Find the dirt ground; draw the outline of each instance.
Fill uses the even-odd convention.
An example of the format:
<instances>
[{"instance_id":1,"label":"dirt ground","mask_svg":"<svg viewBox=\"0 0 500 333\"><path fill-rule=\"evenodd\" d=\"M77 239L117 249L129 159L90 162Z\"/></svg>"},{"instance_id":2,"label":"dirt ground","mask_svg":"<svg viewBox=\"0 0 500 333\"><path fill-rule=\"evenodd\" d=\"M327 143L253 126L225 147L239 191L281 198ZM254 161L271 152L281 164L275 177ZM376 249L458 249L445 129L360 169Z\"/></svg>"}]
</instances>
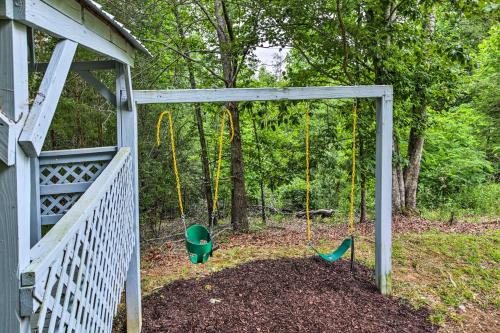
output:
<instances>
[{"instance_id":1,"label":"dirt ground","mask_svg":"<svg viewBox=\"0 0 500 333\"><path fill-rule=\"evenodd\" d=\"M425 310L415 310L400 299L382 296L375 288L371 271L359 265L353 275L349 270L349 261L338 262L333 265L314 257L306 258L265 260L253 261L231 269L226 269L201 279L193 279L173 282L155 293L144 299L143 332L326 332L433 332L438 330L427 319L429 313Z\"/></svg>"},{"instance_id":2,"label":"dirt ground","mask_svg":"<svg viewBox=\"0 0 500 333\"><path fill-rule=\"evenodd\" d=\"M468 305L460 320L446 320L440 328L429 323L429 313L425 307L418 311L400 298L389 298L379 295L374 287L373 270L357 265L359 271L353 276L349 271L347 260L329 265L312 257L306 246L304 220L289 220L285 223L278 222L248 234L221 234L216 241L222 247L206 265L190 265L186 255L182 238L167 238L143 243L141 272L142 276L144 314L144 332L358 332L424 332L428 331L453 332L496 332L500 324L498 319L500 315L496 309L484 309L475 303ZM430 221L418 218L396 218L393 222L393 234L395 238L435 231L450 234L484 235L500 229L500 222L496 220L475 223L459 222L450 226L447 222ZM316 223L313 228L313 240L324 249L332 249L348 234L347 225L329 225ZM393 289L397 295L405 294L402 289L420 285L422 276L417 269L411 270L405 262L403 266L394 261ZM357 258L366 263L366 258L374 258L374 226L372 222L357 225ZM115 322L115 332L122 332L125 320L123 308ZM415 260L427 260L427 254L422 257Z\"/></svg>"}]
</instances>

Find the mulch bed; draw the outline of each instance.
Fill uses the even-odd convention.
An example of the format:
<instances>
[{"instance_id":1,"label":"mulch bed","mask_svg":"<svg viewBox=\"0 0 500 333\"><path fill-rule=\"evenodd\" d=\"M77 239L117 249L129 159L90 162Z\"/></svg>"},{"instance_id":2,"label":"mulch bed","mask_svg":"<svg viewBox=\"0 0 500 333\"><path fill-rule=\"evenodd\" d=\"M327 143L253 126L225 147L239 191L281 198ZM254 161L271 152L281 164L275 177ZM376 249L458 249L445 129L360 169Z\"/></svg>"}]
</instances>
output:
<instances>
[{"instance_id":1,"label":"mulch bed","mask_svg":"<svg viewBox=\"0 0 500 333\"><path fill-rule=\"evenodd\" d=\"M221 271L200 279L182 280L171 283L143 300L143 332L273 332L435 332L438 328L427 320L429 313L424 309L416 310L399 299L383 296L378 293L374 284L372 271L359 265L354 275L349 272L349 262L342 260L333 264L329 264L314 257L294 259L264 260L254 261L234 268Z\"/></svg>"}]
</instances>

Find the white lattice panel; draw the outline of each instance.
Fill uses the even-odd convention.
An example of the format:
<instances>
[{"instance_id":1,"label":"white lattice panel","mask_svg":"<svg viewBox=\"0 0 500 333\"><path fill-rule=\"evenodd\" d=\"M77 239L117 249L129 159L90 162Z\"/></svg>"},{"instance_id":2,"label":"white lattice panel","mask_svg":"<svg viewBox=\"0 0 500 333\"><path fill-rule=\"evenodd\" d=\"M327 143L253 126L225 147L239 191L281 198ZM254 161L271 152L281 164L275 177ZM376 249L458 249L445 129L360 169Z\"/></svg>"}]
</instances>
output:
<instances>
[{"instance_id":1,"label":"white lattice panel","mask_svg":"<svg viewBox=\"0 0 500 333\"><path fill-rule=\"evenodd\" d=\"M122 148L108 166L79 200L42 240L32 250L32 262L22 275L23 288L32 288L30 303L33 307L31 317L33 332L111 332L113 320L124 284L134 244L133 231L133 213L134 205L133 196L131 159L127 148Z\"/></svg>"},{"instance_id":2,"label":"white lattice panel","mask_svg":"<svg viewBox=\"0 0 500 333\"><path fill-rule=\"evenodd\" d=\"M74 204L81 196L81 193L63 193L65 194L49 195L44 195L40 196L40 207L41 215L65 214Z\"/></svg>"},{"instance_id":3,"label":"white lattice panel","mask_svg":"<svg viewBox=\"0 0 500 333\"><path fill-rule=\"evenodd\" d=\"M86 161L70 163L57 163L41 165L39 173L40 177L39 183L41 186L48 185L57 185L83 183L91 183L96 180L109 163L109 161L103 160L98 161ZM82 193L76 192L70 192L66 193L61 193L40 195L40 213L42 216L57 215L64 215L75 203L80 197Z\"/></svg>"},{"instance_id":4,"label":"white lattice panel","mask_svg":"<svg viewBox=\"0 0 500 333\"><path fill-rule=\"evenodd\" d=\"M97 161L93 162L85 162L65 164L54 164L44 165L40 167L40 185L63 184L94 181L99 176L108 163L107 161Z\"/></svg>"}]
</instances>

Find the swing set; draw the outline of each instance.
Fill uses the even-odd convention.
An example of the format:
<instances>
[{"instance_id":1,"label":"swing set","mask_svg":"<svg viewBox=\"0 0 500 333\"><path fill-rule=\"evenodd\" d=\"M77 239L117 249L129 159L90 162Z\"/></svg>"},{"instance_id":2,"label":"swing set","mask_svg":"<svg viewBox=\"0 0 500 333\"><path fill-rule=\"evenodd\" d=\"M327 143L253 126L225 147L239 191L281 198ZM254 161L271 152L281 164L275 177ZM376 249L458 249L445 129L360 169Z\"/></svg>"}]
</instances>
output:
<instances>
[{"instance_id":1,"label":"swing set","mask_svg":"<svg viewBox=\"0 0 500 333\"><path fill-rule=\"evenodd\" d=\"M391 286L392 220L392 147L393 125L393 90L391 86L377 85L365 86L282 87L254 88L188 89L146 90L134 90L134 100L137 105L150 104L222 103L237 102L272 101L300 101L330 99L373 99L376 103L376 157L375 180L375 235L375 281L381 293L386 294L391 294ZM213 237L209 229L198 227L191 229L186 227L186 246L192 262L202 263L207 261L215 248L213 244ZM351 249L352 258L354 254L354 240L353 214L350 214L350 231L351 237L346 238L335 251L328 253L317 252L325 260L334 261ZM309 242L312 250L316 249L313 244Z\"/></svg>"},{"instance_id":2,"label":"swing set","mask_svg":"<svg viewBox=\"0 0 500 333\"><path fill-rule=\"evenodd\" d=\"M215 185L215 189L212 212L209 229L200 224L193 224L187 228L183 204L180 178L177 163L172 115L170 111L165 111L160 114L156 128L156 138L158 147L161 143L160 131L163 118L167 114L169 124L170 142L173 168L175 176L179 208L184 229L185 235L185 244L190 260L194 264L206 263L217 247L214 246L213 228L217 209L217 204L219 189L225 121L228 114L231 134L230 141L231 143L234 137L234 130L232 118L230 111L226 107L222 113L220 127L218 142L218 156ZM344 240L338 248L329 253L322 253L315 247L311 239L310 196L310 164L309 155L310 151L309 140L309 127L310 121L309 108L306 109L305 144L306 142L306 206L307 236L308 246L322 259L330 263L337 261L351 248L351 270L353 270L354 264L354 234L355 230L354 217L355 186L356 168L355 162L356 158L356 136L357 108L353 107L353 114L352 141L352 164L349 221L349 232L350 236Z\"/></svg>"}]
</instances>

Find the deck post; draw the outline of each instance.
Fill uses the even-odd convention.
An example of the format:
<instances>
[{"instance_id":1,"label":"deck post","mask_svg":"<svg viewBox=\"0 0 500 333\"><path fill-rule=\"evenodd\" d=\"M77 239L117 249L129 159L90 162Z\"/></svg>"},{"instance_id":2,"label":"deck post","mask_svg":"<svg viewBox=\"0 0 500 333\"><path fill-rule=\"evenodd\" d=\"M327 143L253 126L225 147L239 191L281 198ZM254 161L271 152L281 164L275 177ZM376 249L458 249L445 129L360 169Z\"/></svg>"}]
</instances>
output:
<instances>
[{"instance_id":1,"label":"deck post","mask_svg":"<svg viewBox=\"0 0 500 333\"><path fill-rule=\"evenodd\" d=\"M392 87L388 87L384 95L376 100L376 120L377 124L376 143L376 183L375 206L375 238L376 243L375 264L375 275L377 287L381 293L386 295L391 294L391 279L392 269L391 264L392 242L391 230L392 226L392 158L393 115L393 98Z\"/></svg>"},{"instance_id":2,"label":"deck post","mask_svg":"<svg viewBox=\"0 0 500 333\"><path fill-rule=\"evenodd\" d=\"M29 318L20 317L20 271L29 264L30 242L30 160L21 148L18 143L14 144L15 152L14 163L10 167L0 161L0 332L18 333L30 331ZM9 20L0 19L0 110L14 124L12 128L17 139L29 111L28 68L28 56L27 29L23 24Z\"/></svg>"},{"instance_id":3,"label":"deck post","mask_svg":"<svg viewBox=\"0 0 500 333\"><path fill-rule=\"evenodd\" d=\"M38 157L30 158L31 166L31 200L30 211L31 217L30 242L32 248L41 238L41 228L40 195L40 176L39 161Z\"/></svg>"},{"instance_id":4,"label":"deck post","mask_svg":"<svg viewBox=\"0 0 500 333\"><path fill-rule=\"evenodd\" d=\"M140 276L140 241L139 228L138 183L138 144L137 121L137 110L133 97L130 70L130 65L117 64L116 73L117 125L118 147L129 147L131 151L133 172L134 214L134 219L135 245L128 271L126 285L127 328L127 333L140 333L142 326L141 291Z\"/></svg>"}]
</instances>

